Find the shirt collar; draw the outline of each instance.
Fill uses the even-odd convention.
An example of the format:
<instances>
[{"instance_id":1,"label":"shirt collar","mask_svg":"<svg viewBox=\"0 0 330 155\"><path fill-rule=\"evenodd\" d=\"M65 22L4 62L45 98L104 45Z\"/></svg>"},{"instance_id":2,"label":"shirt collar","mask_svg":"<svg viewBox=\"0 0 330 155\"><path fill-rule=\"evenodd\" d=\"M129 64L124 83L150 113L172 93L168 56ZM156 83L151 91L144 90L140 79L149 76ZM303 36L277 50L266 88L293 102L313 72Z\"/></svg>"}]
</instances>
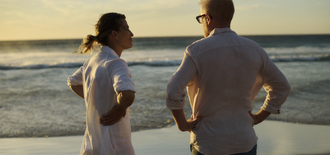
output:
<instances>
[{"instance_id":1,"label":"shirt collar","mask_svg":"<svg viewBox=\"0 0 330 155\"><path fill-rule=\"evenodd\" d=\"M115 56L120 57L118 55L114 50L107 46L102 46L100 50L103 52L107 52Z\"/></svg>"},{"instance_id":2,"label":"shirt collar","mask_svg":"<svg viewBox=\"0 0 330 155\"><path fill-rule=\"evenodd\" d=\"M236 33L229 28L227 27L225 28L216 28L211 31L209 35L210 36L222 33L229 33L227 32L232 33Z\"/></svg>"}]
</instances>

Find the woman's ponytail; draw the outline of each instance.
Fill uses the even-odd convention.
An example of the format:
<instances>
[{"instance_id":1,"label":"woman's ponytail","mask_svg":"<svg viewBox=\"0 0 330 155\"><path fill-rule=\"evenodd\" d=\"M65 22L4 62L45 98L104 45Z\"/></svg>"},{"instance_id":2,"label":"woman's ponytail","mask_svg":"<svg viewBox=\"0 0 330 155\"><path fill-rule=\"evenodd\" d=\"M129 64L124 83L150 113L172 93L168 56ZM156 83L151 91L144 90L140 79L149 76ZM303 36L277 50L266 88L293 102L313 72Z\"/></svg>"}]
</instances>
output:
<instances>
[{"instance_id":1,"label":"woman's ponytail","mask_svg":"<svg viewBox=\"0 0 330 155\"><path fill-rule=\"evenodd\" d=\"M98 43L99 42L97 37L92 35L87 35L87 36L83 41L81 45L79 47L78 51L79 53L83 53L83 54L87 53L91 50L95 48L95 47Z\"/></svg>"}]
</instances>

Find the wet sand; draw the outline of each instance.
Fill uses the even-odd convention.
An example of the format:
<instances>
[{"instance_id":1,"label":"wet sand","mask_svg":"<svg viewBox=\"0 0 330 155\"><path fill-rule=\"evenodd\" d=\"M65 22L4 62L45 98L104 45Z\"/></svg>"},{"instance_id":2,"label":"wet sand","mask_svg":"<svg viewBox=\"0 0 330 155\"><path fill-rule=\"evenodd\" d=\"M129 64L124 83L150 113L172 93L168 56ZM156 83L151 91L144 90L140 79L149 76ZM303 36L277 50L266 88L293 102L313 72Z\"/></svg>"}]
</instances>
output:
<instances>
[{"instance_id":1,"label":"wet sand","mask_svg":"<svg viewBox=\"0 0 330 155\"><path fill-rule=\"evenodd\" d=\"M266 121L261 124L254 127L259 138L258 143L258 155L318 155L330 155L330 126L320 125L314 125L298 124L274 121ZM75 155L79 154L80 149L82 142L83 136L68 136L64 137L34 138L4 138L0 139L0 155L49 155ZM167 128L155 129L133 132L132 135L132 140L136 155L189 155L189 132L180 132L175 125Z\"/></svg>"}]
</instances>

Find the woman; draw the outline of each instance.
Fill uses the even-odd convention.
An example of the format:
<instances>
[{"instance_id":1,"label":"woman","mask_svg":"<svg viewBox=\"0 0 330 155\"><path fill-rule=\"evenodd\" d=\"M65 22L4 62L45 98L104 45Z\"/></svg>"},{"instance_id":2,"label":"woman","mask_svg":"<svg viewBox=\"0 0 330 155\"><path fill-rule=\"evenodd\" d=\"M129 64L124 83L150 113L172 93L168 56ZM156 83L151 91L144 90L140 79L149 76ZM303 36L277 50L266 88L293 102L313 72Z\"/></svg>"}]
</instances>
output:
<instances>
[{"instance_id":1,"label":"woman","mask_svg":"<svg viewBox=\"0 0 330 155\"><path fill-rule=\"evenodd\" d=\"M131 130L129 118L129 112L128 107L133 103L135 90L126 62L119 58L124 49L132 48L132 32L130 31L124 15L116 13L105 13L99 20L95 26L95 30L96 36L88 35L83 43L79 48L79 52L86 53L93 49L96 44L101 45L100 52L96 54L84 63L84 65L68 78L68 84L72 90L74 92L85 100L86 108L86 128L83 143L80 154L83 155L88 155L92 154L101 155L105 154L110 155L135 155L131 140Z\"/></svg>"}]
</instances>

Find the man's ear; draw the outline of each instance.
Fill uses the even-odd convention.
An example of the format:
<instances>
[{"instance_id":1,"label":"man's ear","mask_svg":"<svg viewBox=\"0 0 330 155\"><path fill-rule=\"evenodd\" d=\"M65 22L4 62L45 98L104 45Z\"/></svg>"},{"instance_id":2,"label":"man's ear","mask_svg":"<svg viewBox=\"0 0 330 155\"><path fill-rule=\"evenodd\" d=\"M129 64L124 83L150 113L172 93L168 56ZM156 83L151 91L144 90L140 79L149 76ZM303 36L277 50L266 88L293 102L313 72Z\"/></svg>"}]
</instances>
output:
<instances>
[{"instance_id":1,"label":"man's ear","mask_svg":"<svg viewBox=\"0 0 330 155\"><path fill-rule=\"evenodd\" d=\"M212 21L212 18L208 15L207 14L205 18L206 18L207 25L210 25Z\"/></svg>"}]
</instances>

